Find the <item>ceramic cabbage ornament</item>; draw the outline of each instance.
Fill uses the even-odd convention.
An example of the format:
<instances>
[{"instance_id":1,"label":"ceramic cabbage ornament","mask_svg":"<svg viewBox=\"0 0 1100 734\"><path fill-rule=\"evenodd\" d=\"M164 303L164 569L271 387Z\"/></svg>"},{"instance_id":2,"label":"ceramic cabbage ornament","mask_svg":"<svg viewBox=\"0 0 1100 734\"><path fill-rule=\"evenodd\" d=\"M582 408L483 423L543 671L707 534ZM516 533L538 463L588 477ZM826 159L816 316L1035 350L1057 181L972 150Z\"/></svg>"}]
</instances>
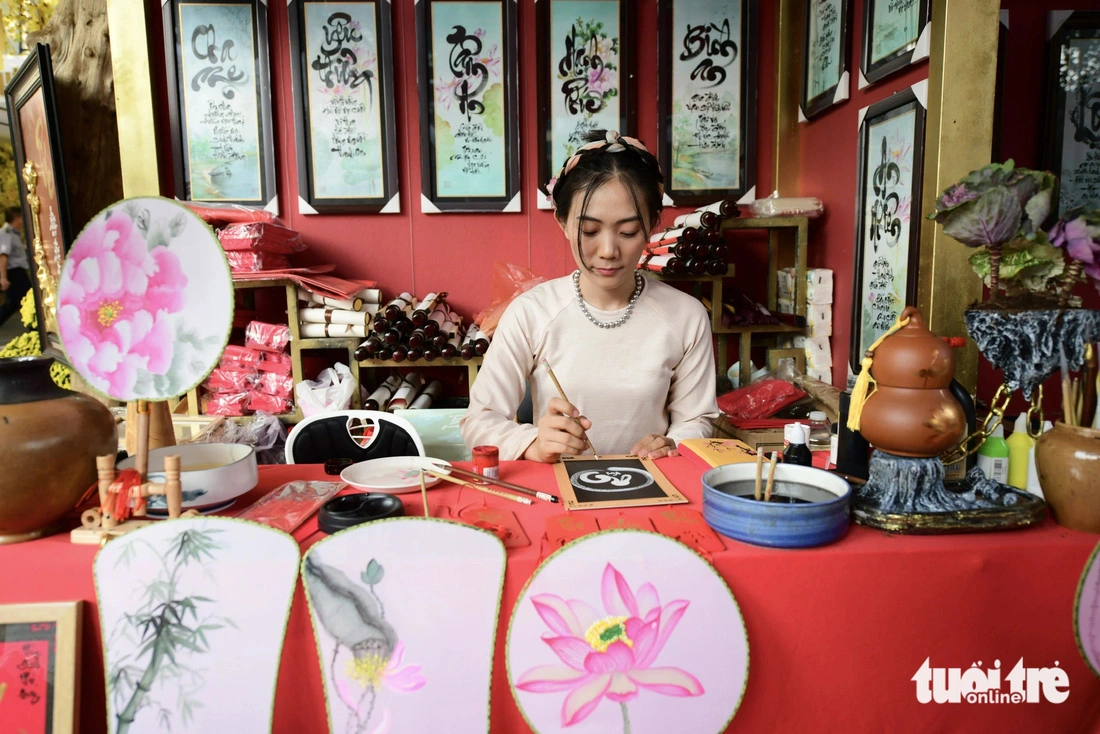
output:
<instances>
[{"instance_id":1,"label":"ceramic cabbage ornament","mask_svg":"<svg viewBox=\"0 0 1100 734\"><path fill-rule=\"evenodd\" d=\"M944 192L935 204L935 211L928 216L943 225L944 233L968 247L985 249L971 257L971 263L980 276L987 278L992 300L997 302L1002 286L1002 265L1007 260L1014 278L1026 273L1032 279L1049 276L1054 269L1059 271L1060 257L1046 249L1042 227L1050 214L1055 178L1051 173L1015 167L1014 162L1010 160L1003 164L992 164L972 172Z\"/></svg>"},{"instance_id":2,"label":"ceramic cabbage ornament","mask_svg":"<svg viewBox=\"0 0 1100 734\"><path fill-rule=\"evenodd\" d=\"M58 321L62 345L74 369L96 390L118 401L163 400L186 393L204 379L217 363L228 339L233 313L233 288L226 259L216 235L200 218L184 206L162 197L121 200L98 213L77 237L64 263L59 288Z\"/></svg>"}]
</instances>

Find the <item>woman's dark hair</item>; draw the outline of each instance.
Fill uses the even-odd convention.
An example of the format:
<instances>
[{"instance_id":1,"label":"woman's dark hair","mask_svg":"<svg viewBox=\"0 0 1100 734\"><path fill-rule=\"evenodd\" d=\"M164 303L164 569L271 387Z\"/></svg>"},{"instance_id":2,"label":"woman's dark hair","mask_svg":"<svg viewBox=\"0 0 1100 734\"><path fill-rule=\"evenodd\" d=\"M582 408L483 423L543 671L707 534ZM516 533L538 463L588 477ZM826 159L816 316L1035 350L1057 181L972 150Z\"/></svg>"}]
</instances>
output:
<instances>
[{"instance_id":1,"label":"woman's dark hair","mask_svg":"<svg viewBox=\"0 0 1100 734\"><path fill-rule=\"evenodd\" d=\"M607 182L616 180L622 183L631 196L646 239L659 219L663 204L663 178L657 158L646 150L624 141L618 144L580 151L575 164L570 168L567 162L553 187L552 194L557 219L563 224L567 222L576 196L580 191L578 226L575 244L580 262L588 269L581 246L582 218L585 214L593 193ZM586 143L605 141L608 135L606 130L593 130L585 138ZM649 212L648 220L644 213Z\"/></svg>"}]
</instances>

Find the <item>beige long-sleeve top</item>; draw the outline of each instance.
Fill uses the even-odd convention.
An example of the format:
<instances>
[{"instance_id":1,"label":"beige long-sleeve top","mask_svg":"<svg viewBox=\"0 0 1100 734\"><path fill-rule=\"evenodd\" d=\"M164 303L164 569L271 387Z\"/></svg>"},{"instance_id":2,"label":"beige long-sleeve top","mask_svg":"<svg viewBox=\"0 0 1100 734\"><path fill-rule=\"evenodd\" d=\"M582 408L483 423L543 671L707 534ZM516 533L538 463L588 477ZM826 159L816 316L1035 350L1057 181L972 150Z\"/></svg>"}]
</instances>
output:
<instances>
[{"instance_id":1,"label":"beige long-sleeve top","mask_svg":"<svg viewBox=\"0 0 1100 734\"><path fill-rule=\"evenodd\" d=\"M535 421L545 413L550 399L559 395L541 360L548 360L568 398L594 424L588 435L597 454L626 454L640 438L650 434L664 435L678 442L687 438L711 436L713 421L718 415L712 338L707 313L698 300L660 281L648 279L629 319L620 327L605 329L590 323L579 307L570 276L542 283L516 298L504 312L470 393L470 406L460 425L466 445L496 445L502 460L518 460L537 436L537 425L517 424L513 419L530 379ZM602 323L618 319L625 311L602 311L585 304L594 317Z\"/></svg>"}]
</instances>

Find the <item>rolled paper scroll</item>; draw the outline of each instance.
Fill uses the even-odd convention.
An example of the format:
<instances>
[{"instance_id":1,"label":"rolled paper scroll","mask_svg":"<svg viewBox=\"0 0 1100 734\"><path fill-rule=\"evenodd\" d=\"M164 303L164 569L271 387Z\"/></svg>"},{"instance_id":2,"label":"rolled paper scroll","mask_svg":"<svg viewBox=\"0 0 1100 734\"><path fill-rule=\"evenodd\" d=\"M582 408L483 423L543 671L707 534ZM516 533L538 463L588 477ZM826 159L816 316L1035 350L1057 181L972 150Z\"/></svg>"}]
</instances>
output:
<instances>
[{"instance_id":1,"label":"rolled paper scroll","mask_svg":"<svg viewBox=\"0 0 1100 734\"><path fill-rule=\"evenodd\" d=\"M381 290L376 288L366 288L356 294L355 296L363 301L364 304L381 304Z\"/></svg>"},{"instance_id":2,"label":"rolled paper scroll","mask_svg":"<svg viewBox=\"0 0 1100 734\"><path fill-rule=\"evenodd\" d=\"M396 375L391 375L374 391L370 395L364 402L364 409L371 410L379 410L387 404L401 383L400 377Z\"/></svg>"},{"instance_id":3,"label":"rolled paper scroll","mask_svg":"<svg viewBox=\"0 0 1100 734\"><path fill-rule=\"evenodd\" d=\"M299 326L302 338L335 338L354 337L363 338L367 336L367 326L360 324L322 323L303 323Z\"/></svg>"},{"instance_id":4,"label":"rolled paper scroll","mask_svg":"<svg viewBox=\"0 0 1100 734\"><path fill-rule=\"evenodd\" d=\"M687 227L704 228L709 229L717 226L721 222L721 217L717 212L705 211L697 211L677 217L674 221L674 227Z\"/></svg>"},{"instance_id":5,"label":"rolled paper scroll","mask_svg":"<svg viewBox=\"0 0 1100 734\"><path fill-rule=\"evenodd\" d=\"M319 304L330 308L353 311L357 311L362 310L364 303L363 298L357 297L350 299L338 299L311 292L303 288L299 287L297 293L299 300L307 302Z\"/></svg>"},{"instance_id":6,"label":"rolled paper scroll","mask_svg":"<svg viewBox=\"0 0 1100 734\"><path fill-rule=\"evenodd\" d=\"M414 372L406 375L395 393L387 405L386 410L390 411L400 408L406 408L413 400L423 385L423 379L418 373Z\"/></svg>"},{"instance_id":7,"label":"rolled paper scroll","mask_svg":"<svg viewBox=\"0 0 1100 734\"><path fill-rule=\"evenodd\" d=\"M669 240L682 240L686 242L694 242L698 240L700 236L700 232L697 228L689 227L681 227L683 228L669 229L663 232L651 235L650 242L653 243L670 244Z\"/></svg>"},{"instance_id":8,"label":"rolled paper scroll","mask_svg":"<svg viewBox=\"0 0 1100 734\"><path fill-rule=\"evenodd\" d=\"M430 408L434 400L438 398L441 394L443 389L442 383L437 380L432 380L408 407L411 409L425 409Z\"/></svg>"},{"instance_id":9,"label":"rolled paper scroll","mask_svg":"<svg viewBox=\"0 0 1100 734\"><path fill-rule=\"evenodd\" d=\"M735 217L740 214L740 210L735 201L731 199L724 199L696 209L697 212L713 212L721 215L725 217Z\"/></svg>"},{"instance_id":10,"label":"rolled paper scroll","mask_svg":"<svg viewBox=\"0 0 1100 734\"><path fill-rule=\"evenodd\" d=\"M337 309L319 308L308 307L299 309L299 318L302 323L317 324L349 324L365 326L370 325L373 314L365 308L361 311L353 311ZM371 304L367 305L377 308L377 304Z\"/></svg>"}]
</instances>

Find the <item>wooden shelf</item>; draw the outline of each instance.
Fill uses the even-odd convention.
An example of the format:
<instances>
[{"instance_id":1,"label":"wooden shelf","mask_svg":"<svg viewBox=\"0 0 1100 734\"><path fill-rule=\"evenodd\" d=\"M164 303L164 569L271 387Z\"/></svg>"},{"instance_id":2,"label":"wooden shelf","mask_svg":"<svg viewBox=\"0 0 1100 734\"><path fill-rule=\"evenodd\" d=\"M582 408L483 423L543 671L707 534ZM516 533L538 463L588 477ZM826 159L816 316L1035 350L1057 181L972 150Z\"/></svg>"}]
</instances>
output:
<instances>
[{"instance_id":1,"label":"wooden shelf","mask_svg":"<svg viewBox=\"0 0 1100 734\"><path fill-rule=\"evenodd\" d=\"M370 359L359 361L357 367L362 368L372 369L379 368L396 368L406 370L417 368L450 367L465 367L468 371L468 381L471 386L477 375L478 369L484 360L480 355L470 359L455 358L447 359L438 358L429 362L423 359L413 360L403 360L399 362L392 360L382 360Z\"/></svg>"},{"instance_id":2,"label":"wooden shelf","mask_svg":"<svg viewBox=\"0 0 1100 734\"><path fill-rule=\"evenodd\" d=\"M804 216L790 217L758 218L752 217L726 219L719 225L719 231L767 230L768 273L766 308L773 313L778 312L778 277L781 237L794 247L788 259L796 268L795 290L793 294L796 318L804 321L806 314L805 296L808 246L808 218ZM653 273L648 274L659 280L670 282L694 282L694 296L703 299L702 284L711 283L709 296L712 306L710 312L712 333L717 337L717 366L721 375L726 371L729 335L737 335L741 385L748 385L751 373L749 356L755 336L773 336L804 333L804 328L787 324L725 327L721 323L724 281L735 277L735 270L732 264L725 276L706 275L700 276L687 275L669 276Z\"/></svg>"},{"instance_id":3,"label":"wooden shelf","mask_svg":"<svg viewBox=\"0 0 1100 734\"><path fill-rule=\"evenodd\" d=\"M766 324L764 325L755 325L723 327L712 332L716 334L781 334L785 333L804 334L804 328L786 324Z\"/></svg>"}]
</instances>

